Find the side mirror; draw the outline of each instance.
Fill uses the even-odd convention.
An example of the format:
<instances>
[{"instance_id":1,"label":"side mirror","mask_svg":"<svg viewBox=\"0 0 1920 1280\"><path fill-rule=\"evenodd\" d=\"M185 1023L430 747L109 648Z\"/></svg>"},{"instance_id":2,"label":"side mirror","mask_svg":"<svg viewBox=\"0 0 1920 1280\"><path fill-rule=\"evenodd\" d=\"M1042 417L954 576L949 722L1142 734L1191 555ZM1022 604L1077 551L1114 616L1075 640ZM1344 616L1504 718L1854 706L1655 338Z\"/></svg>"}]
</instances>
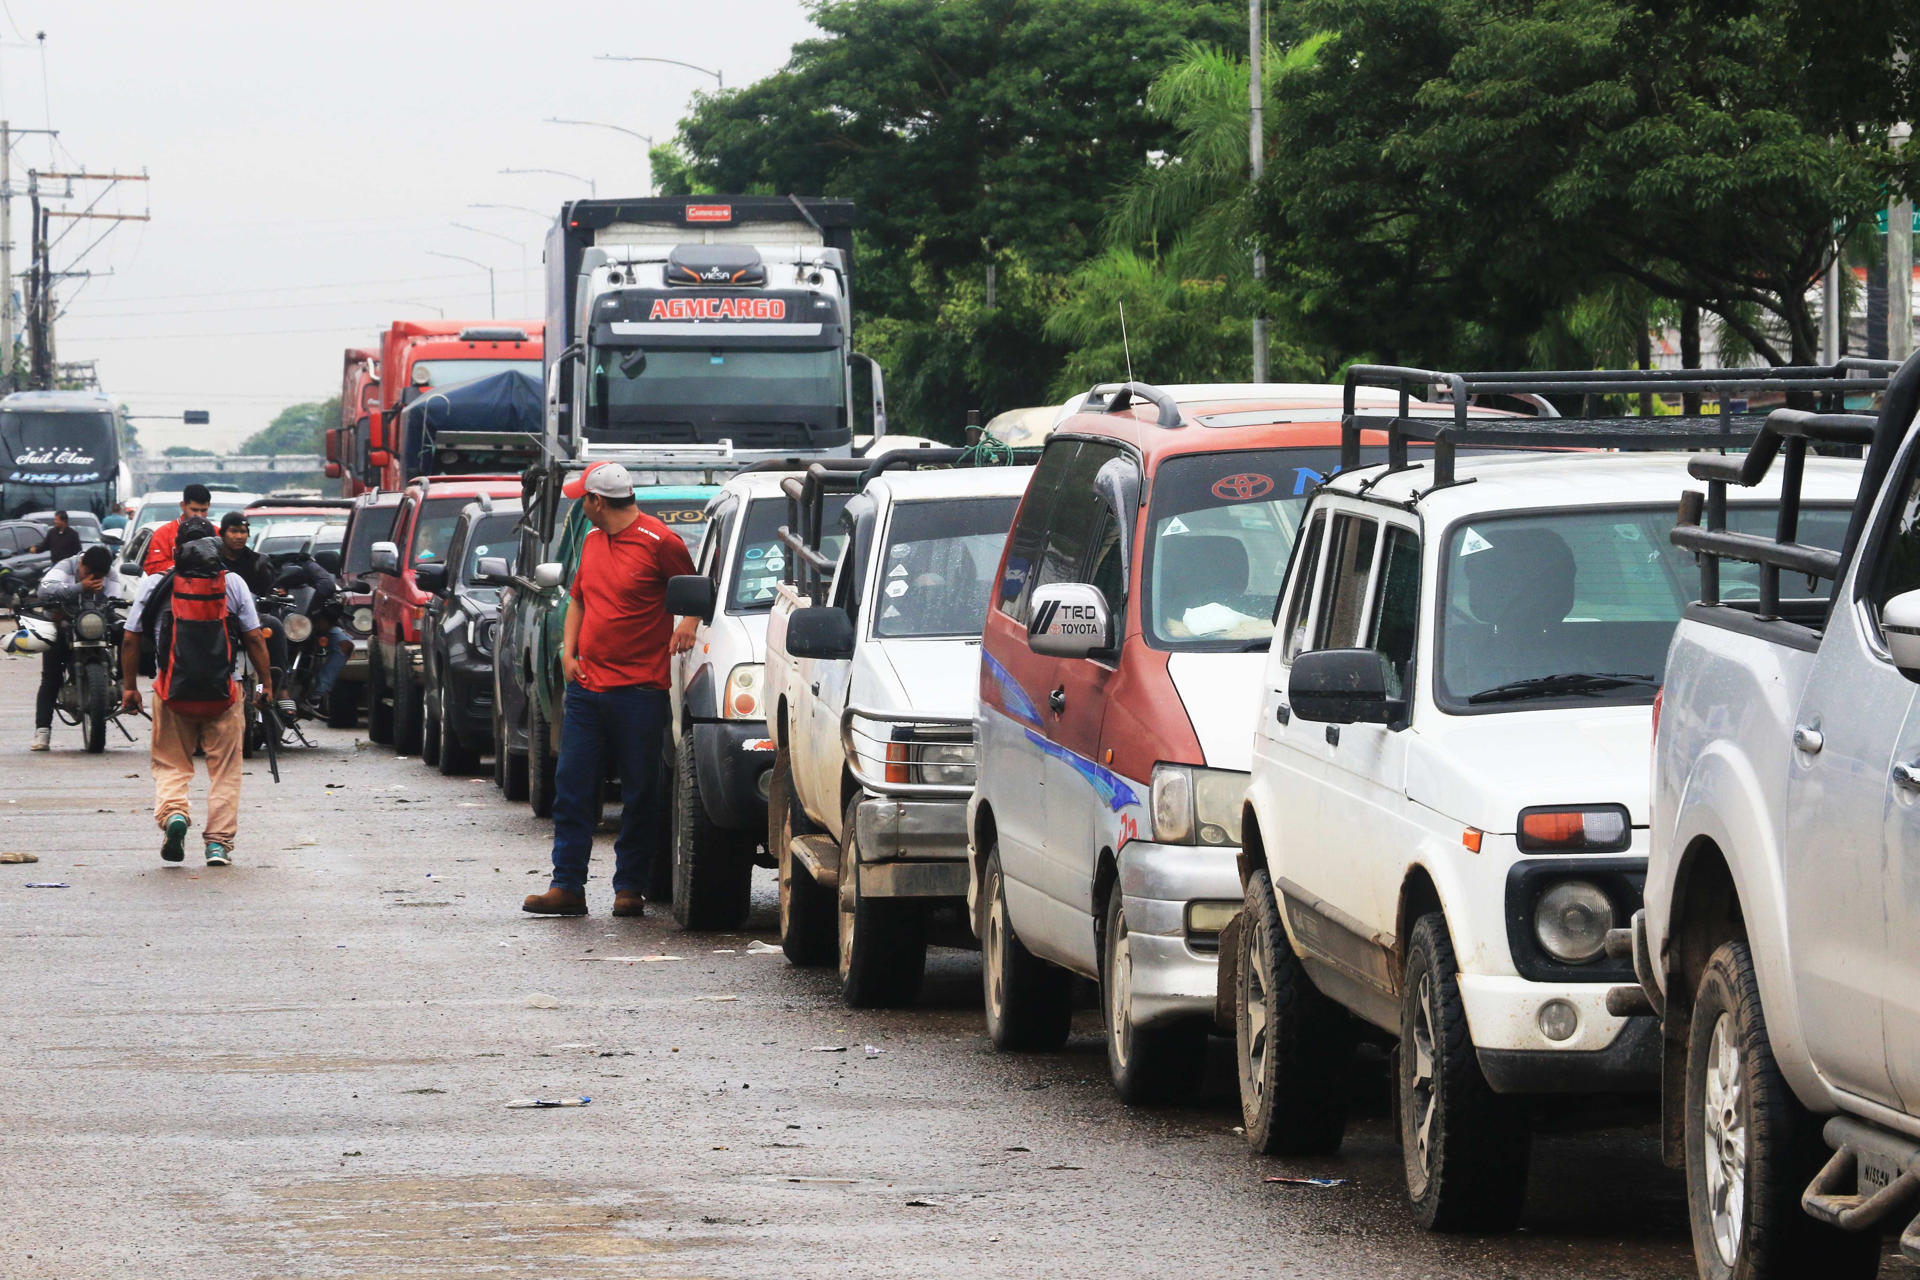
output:
<instances>
[{"instance_id":1,"label":"side mirror","mask_svg":"<svg viewBox=\"0 0 1920 1280\"><path fill-rule=\"evenodd\" d=\"M444 590L448 583L448 569L444 563L419 564L415 570L415 583L420 590L429 594L436 594Z\"/></svg>"},{"instance_id":2,"label":"side mirror","mask_svg":"<svg viewBox=\"0 0 1920 1280\"><path fill-rule=\"evenodd\" d=\"M332 574L337 575L342 571L343 565L342 553L338 550L328 549L314 552L312 557L315 562Z\"/></svg>"},{"instance_id":3,"label":"side mirror","mask_svg":"<svg viewBox=\"0 0 1920 1280\"><path fill-rule=\"evenodd\" d=\"M103 529L101 534L102 542L107 545L117 547L123 544L124 538L123 531L118 529Z\"/></svg>"},{"instance_id":4,"label":"side mirror","mask_svg":"<svg viewBox=\"0 0 1920 1280\"><path fill-rule=\"evenodd\" d=\"M376 574L397 575L400 571L399 551L396 544L390 541L374 542L369 551L369 572Z\"/></svg>"},{"instance_id":5,"label":"side mirror","mask_svg":"<svg viewBox=\"0 0 1920 1280\"><path fill-rule=\"evenodd\" d=\"M712 580L704 575L678 575L669 579L665 595L665 609L668 614L683 617L695 617L704 623L711 623L716 605L716 588Z\"/></svg>"},{"instance_id":6,"label":"side mirror","mask_svg":"<svg viewBox=\"0 0 1920 1280\"><path fill-rule=\"evenodd\" d=\"M1115 648L1112 621L1107 600L1098 589L1084 583L1060 583L1039 587L1032 594L1029 611L1028 644L1035 653L1064 658L1083 658Z\"/></svg>"},{"instance_id":7,"label":"side mirror","mask_svg":"<svg viewBox=\"0 0 1920 1280\"><path fill-rule=\"evenodd\" d=\"M477 575L483 583L490 586L498 586L505 585L511 576L507 560L503 557L490 556L479 559L477 566Z\"/></svg>"},{"instance_id":8,"label":"side mirror","mask_svg":"<svg viewBox=\"0 0 1920 1280\"><path fill-rule=\"evenodd\" d=\"M1388 667L1386 658L1374 649L1323 649L1298 655L1291 668L1287 695L1293 714L1304 720L1337 724L1364 723L1391 724L1404 714L1405 702L1387 698Z\"/></svg>"},{"instance_id":9,"label":"side mirror","mask_svg":"<svg viewBox=\"0 0 1920 1280\"><path fill-rule=\"evenodd\" d=\"M564 566L557 562L548 562L537 565L533 572L532 579L536 587L544 591L558 590L564 583Z\"/></svg>"},{"instance_id":10,"label":"side mirror","mask_svg":"<svg viewBox=\"0 0 1920 1280\"><path fill-rule=\"evenodd\" d=\"M325 464L325 476L330 479L339 479L343 473L341 464L335 461L330 461Z\"/></svg>"},{"instance_id":11,"label":"side mirror","mask_svg":"<svg viewBox=\"0 0 1920 1280\"><path fill-rule=\"evenodd\" d=\"M1891 598L1882 609L1881 626L1891 655L1896 666L1905 672L1920 674L1920 591L1909 591Z\"/></svg>"},{"instance_id":12,"label":"side mirror","mask_svg":"<svg viewBox=\"0 0 1920 1280\"><path fill-rule=\"evenodd\" d=\"M376 470L384 469L391 462L391 455L385 449L371 449L368 456L370 466Z\"/></svg>"},{"instance_id":13,"label":"side mirror","mask_svg":"<svg viewBox=\"0 0 1920 1280\"><path fill-rule=\"evenodd\" d=\"M852 657L855 645L855 632L851 618L844 609L832 606L817 606L796 610L788 619L787 648L791 657L836 661L848 660Z\"/></svg>"}]
</instances>

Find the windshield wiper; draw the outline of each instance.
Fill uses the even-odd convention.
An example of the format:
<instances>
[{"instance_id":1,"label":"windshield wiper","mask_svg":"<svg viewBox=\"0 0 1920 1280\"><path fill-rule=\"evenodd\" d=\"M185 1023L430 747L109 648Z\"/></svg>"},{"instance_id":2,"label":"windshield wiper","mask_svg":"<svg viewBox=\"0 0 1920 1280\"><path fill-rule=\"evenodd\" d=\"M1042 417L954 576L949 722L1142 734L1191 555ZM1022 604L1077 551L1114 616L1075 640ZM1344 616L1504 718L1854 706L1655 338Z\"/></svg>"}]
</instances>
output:
<instances>
[{"instance_id":1,"label":"windshield wiper","mask_svg":"<svg viewBox=\"0 0 1920 1280\"><path fill-rule=\"evenodd\" d=\"M1468 697L1468 704L1476 704L1578 694L1596 693L1631 686L1655 686L1659 682L1653 675L1633 673L1570 672L1513 681L1478 692Z\"/></svg>"}]
</instances>

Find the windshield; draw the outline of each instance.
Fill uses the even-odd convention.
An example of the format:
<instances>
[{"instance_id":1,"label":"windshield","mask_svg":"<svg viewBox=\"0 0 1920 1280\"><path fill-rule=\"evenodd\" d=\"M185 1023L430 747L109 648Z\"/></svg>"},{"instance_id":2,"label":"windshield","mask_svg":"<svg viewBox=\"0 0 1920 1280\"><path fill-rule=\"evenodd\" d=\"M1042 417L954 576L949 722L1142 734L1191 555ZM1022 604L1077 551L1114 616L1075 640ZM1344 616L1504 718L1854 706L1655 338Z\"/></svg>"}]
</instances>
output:
<instances>
[{"instance_id":1,"label":"windshield","mask_svg":"<svg viewBox=\"0 0 1920 1280\"><path fill-rule=\"evenodd\" d=\"M637 504L640 510L665 524L687 544L689 551L696 547L703 532L706 518L704 498L691 498L672 500L652 500L642 497Z\"/></svg>"},{"instance_id":2,"label":"windshield","mask_svg":"<svg viewBox=\"0 0 1920 1280\"><path fill-rule=\"evenodd\" d=\"M602 391L616 421L623 417L622 408L655 406L840 407L845 383L838 349L798 350L751 350L728 347L700 349L598 349L591 383L594 404L600 403ZM644 364L637 367L635 357L644 354Z\"/></svg>"},{"instance_id":3,"label":"windshield","mask_svg":"<svg viewBox=\"0 0 1920 1280\"><path fill-rule=\"evenodd\" d=\"M119 463L112 415L104 413L63 413L24 411L0 412L0 453L4 453L8 483L55 483L101 481L110 478Z\"/></svg>"},{"instance_id":4,"label":"windshield","mask_svg":"<svg viewBox=\"0 0 1920 1280\"><path fill-rule=\"evenodd\" d=\"M412 367L412 386L416 389L427 388L444 391L508 371L518 371L540 381L545 374L540 359L433 359L416 362Z\"/></svg>"},{"instance_id":5,"label":"windshield","mask_svg":"<svg viewBox=\"0 0 1920 1280\"><path fill-rule=\"evenodd\" d=\"M446 497L430 499L421 504L420 514L416 520L409 555L409 564L432 563L444 560L461 510L472 501L472 497Z\"/></svg>"},{"instance_id":6,"label":"windshield","mask_svg":"<svg viewBox=\"0 0 1920 1280\"><path fill-rule=\"evenodd\" d=\"M343 559L343 574L358 576L369 573L371 547L375 542L392 540L399 503L363 506L354 513L349 526L350 536Z\"/></svg>"},{"instance_id":7,"label":"windshield","mask_svg":"<svg viewBox=\"0 0 1920 1280\"><path fill-rule=\"evenodd\" d=\"M883 565L872 635L884 638L975 636L981 635L990 590L1019 500L1018 496L903 502L894 507Z\"/></svg>"},{"instance_id":8,"label":"windshield","mask_svg":"<svg viewBox=\"0 0 1920 1280\"><path fill-rule=\"evenodd\" d=\"M1452 711L1500 710L1518 701L1532 705L1649 704L1662 679L1672 633L1686 605L1698 596L1699 573L1693 555L1670 544L1673 510L1670 505L1488 517L1457 524L1448 535L1442 558L1444 613L1439 641L1436 699ZM1811 507L1802 510L1798 536L1807 545L1838 549L1850 514L1847 508ZM1778 511L1771 503L1729 507L1727 526L1734 531L1772 536ZM1758 566L1723 561L1723 599L1758 599ZM1783 594L1791 594L1793 580L1783 575Z\"/></svg>"},{"instance_id":9,"label":"windshield","mask_svg":"<svg viewBox=\"0 0 1920 1280\"><path fill-rule=\"evenodd\" d=\"M518 511L491 514L483 517L474 524L470 532L461 568L461 581L482 595L498 597L498 588L479 583L479 560L491 557L504 558L510 573L516 565L519 541L516 531L521 517Z\"/></svg>"},{"instance_id":10,"label":"windshield","mask_svg":"<svg viewBox=\"0 0 1920 1280\"><path fill-rule=\"evenodd\" d=\"M785 571L787 548L776 539L777 530L788 523L788 501L783 497L756 498L747 506L742 532L736 543L731 570L731 586L727 611L738 615L771 610L776 591ZM849 495L826 495L823 504L823 528L834 531L823 536L822 553L836 562L847 539L840 522Z\"/></svg>"},{"instance_id":11,"label":"windshield","mask_svg":"<svg viewBox=\"0 0 1920 1280\"><path fill-rule=\"evenodd\" d=\"M321 516L314 513L262 514L243 511L248 517L249 545L264 551L266 539L284 532L298 531L307 536L312 536L327 526L345 526L349 513L343 512Z\"/></svg>"}]
</instances>

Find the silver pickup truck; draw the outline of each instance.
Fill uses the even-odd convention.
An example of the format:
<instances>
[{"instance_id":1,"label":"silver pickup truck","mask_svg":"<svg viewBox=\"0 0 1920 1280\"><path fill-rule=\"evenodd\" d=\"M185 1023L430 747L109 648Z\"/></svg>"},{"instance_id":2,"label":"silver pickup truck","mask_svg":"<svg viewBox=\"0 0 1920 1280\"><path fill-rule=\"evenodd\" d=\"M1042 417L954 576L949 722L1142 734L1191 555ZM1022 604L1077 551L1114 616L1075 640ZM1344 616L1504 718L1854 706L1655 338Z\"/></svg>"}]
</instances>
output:
<instances>
[{"instance_id":1,"label":"silver pickup truck","mask_svg":"<svg viewBox=\"0 0 1920 1280\"><path fill-rule=\"evenodd\" d=\"M1701 1277L1869 1277L1879 1269L1882 1227L1905 1227L1901 1248L1920 1259L1920 961L1920 449L1920 357L1888 379L1889 363L1854 361L1829 370L1777 370L1784 390L1816 393L1830 411L1776 410L1749 453L1691 463L1705 490L1685 494L1672 540L1701 562L1701 595L1676 629L1656 710L1649 861L1642 913L1608 940L1611 951L1632 954L1640 984L1608 993L1615 1012L1657 1012L1663 1029L1663 1125L1667 1162L1684 1168L1696 1259ZM1835 513L1798 500L1812 453L1854 452L1868 447L1856 502ZM1770 537L1726 528L1727 489L1757 483L1778 465L1783 492L1778 527ZM1844 412L1844 398L1879 394L1878 418ZM1722 580L1722 561L1760 567Z\"/></svg>"}]
</instances>

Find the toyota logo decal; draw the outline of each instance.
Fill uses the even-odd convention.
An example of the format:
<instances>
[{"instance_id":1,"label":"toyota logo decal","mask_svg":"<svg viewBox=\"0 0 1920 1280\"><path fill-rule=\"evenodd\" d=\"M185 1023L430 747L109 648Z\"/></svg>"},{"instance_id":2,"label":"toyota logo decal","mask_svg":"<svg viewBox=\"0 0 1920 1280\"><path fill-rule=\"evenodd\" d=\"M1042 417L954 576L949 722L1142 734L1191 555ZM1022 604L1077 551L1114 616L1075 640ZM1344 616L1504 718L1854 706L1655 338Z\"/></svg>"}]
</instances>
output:
<instances>
[{"instance_id":1,"label":"toyota logo decal","mask_svg":"<svg viewBox=\"0 0 1920 1280\"><path fill-rule=\"evenodd\" d=\"M1216 497L1229 501L1247 501L1263 497L1274 489L1274 481L1269 476L1253 473L1240 473L1221 478L1212 485L1211 490Z\"/></svg>"}]
</instances>

